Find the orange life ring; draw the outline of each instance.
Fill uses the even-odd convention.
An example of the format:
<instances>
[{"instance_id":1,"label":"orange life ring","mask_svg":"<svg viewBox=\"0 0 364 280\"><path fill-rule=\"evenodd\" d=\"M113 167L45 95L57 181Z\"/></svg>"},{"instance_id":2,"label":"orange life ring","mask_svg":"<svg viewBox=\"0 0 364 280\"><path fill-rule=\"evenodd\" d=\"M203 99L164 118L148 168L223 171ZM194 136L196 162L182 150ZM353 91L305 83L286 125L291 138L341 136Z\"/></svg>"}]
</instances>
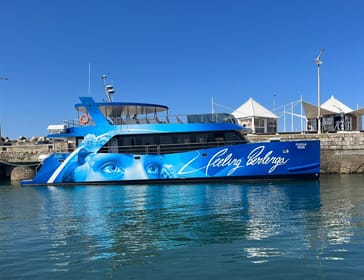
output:
<instances>
[{"instance_id":1,"label":"orange life ring","mask_svg":"<svg viewBox=\"0 0 364 280\"><path fill-rule=\"evenodd\" d=\"M83 114L79 117L79 121L81 124L85 124L84 125L88 123L89 121L90 120L88 115L87 114Z\"/></svg>"}]
</instances>

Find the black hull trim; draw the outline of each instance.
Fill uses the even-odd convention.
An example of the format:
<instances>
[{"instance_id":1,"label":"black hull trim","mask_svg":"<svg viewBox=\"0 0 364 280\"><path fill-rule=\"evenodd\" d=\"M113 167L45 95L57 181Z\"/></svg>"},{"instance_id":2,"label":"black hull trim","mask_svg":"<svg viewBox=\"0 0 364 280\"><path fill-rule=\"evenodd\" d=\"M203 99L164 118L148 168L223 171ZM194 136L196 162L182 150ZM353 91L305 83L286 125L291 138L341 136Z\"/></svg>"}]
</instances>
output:
<instances>
[{"instance_id":1,"label":"black hull trim","mask_svg":"<svg viewBox=\"0 0 364 280\"><path fill-rule=\"evenodd\" d=\"M66 186L89 185L147 185L164 184L162 185L171 184L177 184L200 183L223 183L246 182L266 182L294 180L318 180L320 176L319 172L313 174L299 174L277 175L268 175L264 176L260 175L259 176L219 177L190 178L180 178L160 179L150 180L152 179L142 180L133 180L111 181L84 182L50 183L45 184L27 183L22 186Z\"/></svg>"}]
</instances>

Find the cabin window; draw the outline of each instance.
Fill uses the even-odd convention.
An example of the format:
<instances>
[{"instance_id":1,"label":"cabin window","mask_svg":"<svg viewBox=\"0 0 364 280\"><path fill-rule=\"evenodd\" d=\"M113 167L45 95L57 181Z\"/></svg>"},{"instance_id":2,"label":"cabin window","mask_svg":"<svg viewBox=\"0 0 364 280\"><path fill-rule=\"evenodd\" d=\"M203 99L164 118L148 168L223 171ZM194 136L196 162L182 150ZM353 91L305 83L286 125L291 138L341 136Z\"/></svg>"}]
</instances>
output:
<instances>
[{"instance_id":1,"label":"cabin window","mask_svg":"<svg viewBox=\"0 0 364 280\"><path fill-rule=\"evenodd\" d=\"M104 153L120 153L143 154L161 154L185 151L197 149L203 149L217 147L224 145L230 145L234 143L246 143L245 139L238 131L224 131L220 132L207 132L185 133L146 134L144 135L130 135L126 136L120 135L115 136L98 151Z\"/></svg>"},{"instance_id":2,"label":"cabin window","mask_svg":"<svg viewBox=\"0 0 364 280\"><path fill-rule=\"evenodd\" d=\"M199 133L195 135L195 142L198 143L203 143L207 142L207 135L203 133Z\"/></svg>"},{"instance_id":3,"label":"cabin window","mask_svg":"<svg viewBox=\"0 0 364 280\"><path fill-rule=\"evenodd\" d=\"M141 145L151 145L155 143L155 141L153 140L155 140L153 135L143 135L145 136L141 137Z\"/></svg>"},{"instance_id":4,"label":"cabin window","mask_svg":"<svg viewBox=\"0 0 364 280\"><path fill-rule=\"evenodd\" d=\"M118 139L116 138L112 138L109 143L109 152L112 153L118 153Z\"/></svg>"},{"instance_id":5,"label":"cabin window","mask_svg":"<svg viewBox=\"0 0 364 280\"><path fill-rule=\"evenodd\" d=\"M244 141L245 143L245 140L241 135L240 133L233 131L229 131L224 134L225 139L223 140L228 141L234 142L239 141L237 142L241 141Z\"/></svg>"},{"instance_id":6,"label":"cabin window","mask_svg":"<svg viewBox=\"0 0 364 280\"><path fill-rule=\"evenodd\" d=\"M162 144L172 144L172 138L170 134L166 134L168 135L160 135L159 139L159 143Z\"/></svg>"}]
</instances>

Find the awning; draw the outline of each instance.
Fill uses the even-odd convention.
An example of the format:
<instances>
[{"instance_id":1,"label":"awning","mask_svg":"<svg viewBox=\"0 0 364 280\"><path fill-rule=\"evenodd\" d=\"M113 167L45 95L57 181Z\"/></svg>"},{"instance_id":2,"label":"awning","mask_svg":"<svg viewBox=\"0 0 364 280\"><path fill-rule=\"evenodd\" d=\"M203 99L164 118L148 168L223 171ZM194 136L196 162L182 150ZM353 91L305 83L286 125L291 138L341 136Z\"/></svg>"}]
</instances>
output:
<instances>
[{"instance_id":1,"label":"awning","mask_svg":"<svg viewBox=\"0 0 364 280\"><path fill-rule=\"evenodd\" d=\"M306 114L306 118L308 119L317 118L318 114L318 107L309 103L303 101L302 103ZM328 115L337 114L337 113L327 110L321 107L320 108L320 115Z\"/></svg>"}]
</instances>

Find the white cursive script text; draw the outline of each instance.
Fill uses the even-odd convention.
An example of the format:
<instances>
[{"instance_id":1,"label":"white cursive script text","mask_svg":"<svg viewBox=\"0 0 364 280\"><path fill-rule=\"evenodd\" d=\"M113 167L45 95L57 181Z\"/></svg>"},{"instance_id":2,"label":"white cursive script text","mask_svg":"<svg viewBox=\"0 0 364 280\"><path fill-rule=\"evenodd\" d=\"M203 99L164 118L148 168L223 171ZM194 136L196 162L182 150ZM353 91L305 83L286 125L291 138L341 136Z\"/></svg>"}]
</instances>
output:
<instances>
[{"instance_id":1,"label":"white cursive script text","mask_svg":"<svg viewBox=\"0 0 364 280\"><path fill-rule=\"evenodd\" d=\"M278 156L272 156L273 152L272 150L269 151L265 153L264 154L265 146L259 146L251 151L248 156L247 159L246 166L263 165L272 165L268 172L271 173L279 166L285 165L289 160L284 157Z\"/></svg>"}]
</instances>

